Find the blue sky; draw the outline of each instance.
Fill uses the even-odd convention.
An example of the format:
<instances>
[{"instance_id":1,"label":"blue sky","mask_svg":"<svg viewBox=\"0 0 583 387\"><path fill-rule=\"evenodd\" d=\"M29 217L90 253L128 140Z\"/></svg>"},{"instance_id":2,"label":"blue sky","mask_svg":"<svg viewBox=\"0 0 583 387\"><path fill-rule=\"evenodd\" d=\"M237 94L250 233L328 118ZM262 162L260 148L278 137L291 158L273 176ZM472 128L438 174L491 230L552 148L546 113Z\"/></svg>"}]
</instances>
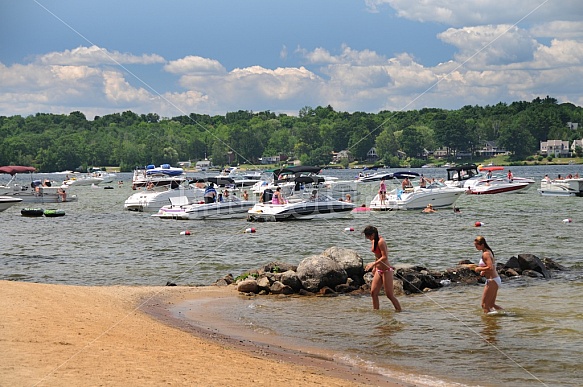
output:
<instances>
[{"instance_id":1,"label":"blue sky","mask_svg":"<svg viewBox=\"0 0 583 387\"><path fill-rule=\"evenodd\" d=\"M130 110L140 114L153 112L165 117L194 113L215 115L237 110L270 111L295 115L304 106L331 106L338 111L355 111L406 110L434 107L457 109L465 105L489 105L550 95L560 101L583 105L583 3L579 0L486 0L461 2L457 0L308 0L293 1L263 0L178 0L84 1L62 0L0 0L0 115L28 115L40 112L66 114L79 109L91 120L94 116Z\"/></svg>"}]
</instances>

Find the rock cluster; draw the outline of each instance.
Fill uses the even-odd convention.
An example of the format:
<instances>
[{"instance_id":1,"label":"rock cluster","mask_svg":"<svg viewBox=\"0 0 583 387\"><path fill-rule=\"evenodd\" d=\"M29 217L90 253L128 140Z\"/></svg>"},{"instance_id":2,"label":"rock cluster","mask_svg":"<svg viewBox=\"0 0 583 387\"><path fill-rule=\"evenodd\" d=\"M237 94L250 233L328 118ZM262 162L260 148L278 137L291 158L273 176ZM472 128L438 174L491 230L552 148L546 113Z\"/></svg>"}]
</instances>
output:
<instances>
[{"instance_id":1,"label":"rock cluster","mask_svg":"<svg viewBox=\"0 0 583 387\"><path fill-rule=\"evenodd\" d=\"M296 266L280 262L270 262L261 268L247 272L235 279L230 274L217 281L216 285L229 285L235 283L239 292L247 294L282 294L286 295L295 294L304 295L350 293L357 292L362 293L369 292L373 275L370 271L365 273L362 259L355 250L332 247L319 254L307 257ZM459 262L457 266L443 271L433 271L421 266L398 266L395 271L394 285L396 294L404 294L418 293L450 285L475 284L485 280L474 272L475 264L468 260ZM525 276L540 278L551 278L551 270L568 270L548 258L542 260L531 254L519 254L518 257L512 257L504 264L497 263L497 270L503 281L508 277Z\"/></svg>"}]
</instances>

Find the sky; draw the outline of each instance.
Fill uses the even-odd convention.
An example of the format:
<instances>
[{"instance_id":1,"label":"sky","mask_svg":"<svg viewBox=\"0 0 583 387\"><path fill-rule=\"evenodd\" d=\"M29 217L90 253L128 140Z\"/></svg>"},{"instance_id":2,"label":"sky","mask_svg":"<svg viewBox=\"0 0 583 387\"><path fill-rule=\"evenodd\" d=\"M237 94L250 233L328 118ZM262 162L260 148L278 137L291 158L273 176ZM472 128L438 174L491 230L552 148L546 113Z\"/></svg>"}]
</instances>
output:
<instances>
[{"instance_id":1,"label":"sky","mask_svg":"<svg viewBox=\"0 0 583 387\"><path fill-rule=\"evenodd\" d=\"M155 113L165 118L193 114L221 115L240 110L296 115L303 107L332 106L336 111L355 112L404 111L425 108L458 109L467 105L487 106L548 96L583 107L583 0L257 0L0 0L0 116L33 115L38 112L64 114L79 110L89 118L131 110L138 114Z\"/></svg>"}]
</instances>

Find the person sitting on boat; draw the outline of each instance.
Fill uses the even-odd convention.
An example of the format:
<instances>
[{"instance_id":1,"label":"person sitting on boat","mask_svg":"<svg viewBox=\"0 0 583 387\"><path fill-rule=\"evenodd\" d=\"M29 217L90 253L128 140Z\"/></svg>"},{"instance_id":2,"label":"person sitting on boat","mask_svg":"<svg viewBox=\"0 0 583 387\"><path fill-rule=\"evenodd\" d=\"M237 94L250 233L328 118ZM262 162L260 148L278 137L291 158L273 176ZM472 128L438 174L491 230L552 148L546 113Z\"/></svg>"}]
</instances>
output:
<instances>
[{"instance_id":1,"label":"person sitting on boat","mask_svg":"<svg viewBox=\"0 0 583 387\"><path fill-rule=\"evenodd\" d=\"M426 180L423 175L421 175L420 180L419 187L422 188L426 188Z\"/></svg>"},{"instance_id":2,"label":"person sitting on boat","mask_svg":"<svg viewBox=\"0 0 583 387\"><path fill-rule=\"evenodd\" d=\"M414 187L408 178L408 177L405 177L402 183L402 188L404 191L408 191L406 190Z\"/></svg>"},{"instance_id":3,"label":"person sitting on boat","mask_svg":"<svg viewBox=\"0 0 583 387\"><path fill-rule=\"evenodd\" d=\"M511 182L513 181L513 175L511 171L509 169L507 176L508 181Z\"/></svg>"},{"instance_id":4,"label":"person sitting on boat","mask_svg":"<svg viewBox=\"0 0 583 387\"><path fill-rule=\"evenodd\" d=\"M351 195L350 194L346 194L345 199L346 202L348 203L352 203Z\"/></svg>"},{"instance_id":5,"label":"person sitting on boat","mask_svg":"<svg viewBox=\"0 0 583 387\"><path fill-rule=\"evenodd\" d=\"M493 171L489 170L486 176L487 179L492 179L492 172Z\"/></svg>"},{"instance_id":6,"label":"person sitting on boat","mask_svg":"<svg viewBox=\"0 0 583 387\"><path fill-rule=\"evenodd\" d=\"M205 189L204 196L203 194L205 203L214 203L216 199L217 193L214 187L214 183L209 183L209 184Z\"/></svg>"},{"instance_id":7,"label":"person sitting on boat","mask_svg":"<svg viewBox=\"0 0 583 387\"><path fill-rule=\"evenodd\" d=\"M151 181L147 183L147 185L146 189L149 190L153 190L154 188L154 183Z\"/></svg>"},{"instance_id":8,"label":"person sitting on boat","mask_svg":"<svg viewBox=\"0 0 583 387\"><path fill-rule=\"evenodd\" d=\"M277 187L276 191L273 194L272 200L272 204L277 204L277 205L281 204L285 204L285 200L283 198L281 191L281 187Z\"/></svg>"},{"instance_id":9,"label":"person sitting on boat","mask_svg":"<svg viewBox=\"0 0 583 387\"><path fill-rule=\"evenodd\" d=\"M221 201L226 201L230 200L230 195L228 190L224 190L223 195L223 200Z\"/></svg>"}]
</instances>

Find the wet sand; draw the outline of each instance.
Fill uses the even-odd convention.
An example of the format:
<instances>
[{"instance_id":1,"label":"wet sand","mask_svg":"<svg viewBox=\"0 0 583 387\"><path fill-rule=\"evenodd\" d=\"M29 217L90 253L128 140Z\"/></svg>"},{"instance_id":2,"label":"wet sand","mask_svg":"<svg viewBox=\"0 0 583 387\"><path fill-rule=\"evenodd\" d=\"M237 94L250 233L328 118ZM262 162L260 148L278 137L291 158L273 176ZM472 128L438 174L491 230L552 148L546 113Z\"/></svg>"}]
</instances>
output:
<instances>
[{"instance_id":1,"label":"wet sand","mask_svg":"<svg viewBox=\"0 0 583 387\"><path fill-rule=\"evenodd\" d=\"M209 327L196 326L187 319L178 318L170 312L170 308L187 300L212 298L218 300L225 297L239 297L234 287L130 287L124 286L102 287L89 287L0 281L0 385L20 386L135 385L181 385L222 386L242 383L266 386L286 384L305 386L360 386L364 385L403 386L407 384L336 363L325 357L312 356L308 353L226 336Z\"/></svg>"}]
</instances>

